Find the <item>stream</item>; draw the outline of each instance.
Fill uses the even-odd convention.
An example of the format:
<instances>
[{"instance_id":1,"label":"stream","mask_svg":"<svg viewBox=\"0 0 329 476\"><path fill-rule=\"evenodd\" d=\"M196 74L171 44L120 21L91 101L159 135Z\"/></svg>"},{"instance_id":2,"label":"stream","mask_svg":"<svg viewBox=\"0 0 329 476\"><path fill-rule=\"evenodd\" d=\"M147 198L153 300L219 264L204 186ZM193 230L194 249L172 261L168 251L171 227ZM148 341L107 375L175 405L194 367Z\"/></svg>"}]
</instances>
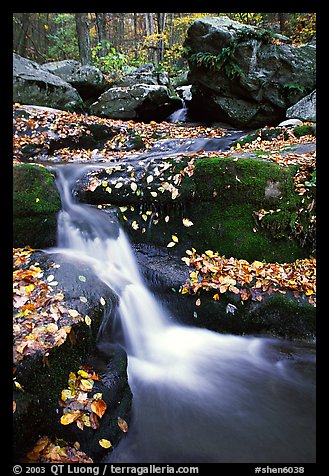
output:
<instances>
[{"instance_id":1,"label":"stream","mask_svg":"<svg viewBox=\"0 0 329 476\"><path fill-rule=\"evenodd\" d=\"M178 324L169 319L167 311L148 289L142 278L129 240L117 221L116 215L76 201L72 193L73 186L85 169L85 165L54 165L63 206L58 219L58 245L53 251L68 255L91 265L98 277L120 297L118 317L121 331L118 338L128 354L128 378L133 394L133 408L129 431L107 457L105 462L123 463L315 463L315 344L305 342L291 342L267 337L224 335L205 329ZM97 344L105 353L109 344L101 333Z\"/></svg>"}]
</instances>

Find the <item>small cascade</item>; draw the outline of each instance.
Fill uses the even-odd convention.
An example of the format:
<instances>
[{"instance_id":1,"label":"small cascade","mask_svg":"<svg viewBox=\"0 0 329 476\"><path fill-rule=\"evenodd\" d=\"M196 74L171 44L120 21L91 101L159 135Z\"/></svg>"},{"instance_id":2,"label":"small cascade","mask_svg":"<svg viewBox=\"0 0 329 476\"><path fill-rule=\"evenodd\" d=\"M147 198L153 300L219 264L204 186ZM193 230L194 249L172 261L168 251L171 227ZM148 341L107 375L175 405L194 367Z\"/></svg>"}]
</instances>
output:
<instances>
[{"instance_id":1,"label":"small cascade","mask_svg":"<svg viewBox=\"0 0 329 476\"><path fill-rule=\"evenodd\" d=\"M168 118L168 122L177 123L186 121L188 116L188 109L186 105L186 103L182 98L182 107L179 109L173 112Z\"/></svg>"},{"instance_id":2,"label":"small cascade","mask_svg":"<svg viewBox=\"0 0 329 476\"><path fill-rule=\"evenodd\" d=\"M77 202L72 193L75 181L86 171L86 165L76 167L65 164L54 167L63 205L58 220L58 246L56 252L65 253L91 265L96 275L119 297L118 311L128 362L128 377L133 395L133 413L128 434L108 456L107 461L118 463L190 463L194 462L239 463L295 463L314 462L315 443L314 430L314 383L312 378L314 367L314 355L307 360L304 354L293 348L285 355L281 353L282 343L273 339L218 334L206 329L184 326L173 322L166 311L147 288L140 274L130 243L113 214ZM294 355L298 365L289 357L291 351Z\"/></svg>"}]
</instances>

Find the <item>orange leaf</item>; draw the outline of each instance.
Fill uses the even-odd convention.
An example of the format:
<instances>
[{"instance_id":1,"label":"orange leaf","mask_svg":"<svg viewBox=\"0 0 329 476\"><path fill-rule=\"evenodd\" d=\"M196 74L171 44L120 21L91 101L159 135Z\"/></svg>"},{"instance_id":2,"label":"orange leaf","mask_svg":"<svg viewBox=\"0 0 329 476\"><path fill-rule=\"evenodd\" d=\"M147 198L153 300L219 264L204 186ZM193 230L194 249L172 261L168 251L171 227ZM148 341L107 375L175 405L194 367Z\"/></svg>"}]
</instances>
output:
<instances>
[{"instance_id":1,"label":"orange leaf","mask_svg":"<svg viewBox=\"0 0 329 476\"><path fill-rule=\"evenodd\" d=\"M96 401L93 401L91 404L91 410L100 418L102 418L107 408L107 406L104 400L100 399Z\"/></svg>"}]
</instances>

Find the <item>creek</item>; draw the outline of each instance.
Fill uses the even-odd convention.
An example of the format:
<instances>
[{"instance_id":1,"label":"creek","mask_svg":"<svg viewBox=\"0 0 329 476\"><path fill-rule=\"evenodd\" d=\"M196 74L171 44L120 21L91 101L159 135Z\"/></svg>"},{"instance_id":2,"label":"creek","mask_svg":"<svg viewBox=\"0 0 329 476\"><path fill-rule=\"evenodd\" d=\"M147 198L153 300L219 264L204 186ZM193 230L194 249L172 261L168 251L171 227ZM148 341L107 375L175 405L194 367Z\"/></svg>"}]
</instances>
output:
<instances>
[{"instance_id":1,"label":"creek","mask_svg":"<svg viewBox=\"0 0 329 476\"><path fill-rule=\"evenodd\" d=\"M119 311L116 315L118 334L111 337L124 347L128 356L128 378L133 394L133 408L129 431L114 450L106 457L106 462L125 463L315 463L315 347L313 342L293 342L262 336L244 336L221 334L208 330L176 323L171 319L162 303L157 301L142 278L130 243L111 209L103 210L77 202L72 192L75 183L89 165L54 165L63 206L58 219L58 244L54 251L91 265L97 275L119 298ZM112 346L100 332L97 344L104 352ZM103 327L110 317L104 316Z\"/></svg>"}]
</instances>

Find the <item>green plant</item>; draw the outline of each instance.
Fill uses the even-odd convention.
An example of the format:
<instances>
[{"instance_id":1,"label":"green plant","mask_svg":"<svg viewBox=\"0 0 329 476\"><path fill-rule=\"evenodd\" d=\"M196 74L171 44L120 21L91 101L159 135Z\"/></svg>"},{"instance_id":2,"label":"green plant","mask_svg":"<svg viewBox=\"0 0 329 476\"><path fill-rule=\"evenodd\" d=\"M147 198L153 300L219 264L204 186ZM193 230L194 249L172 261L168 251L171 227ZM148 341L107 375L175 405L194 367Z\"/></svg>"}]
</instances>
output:
<instances>
[{"instance_id":1,"label":"green plant","mask_svg":"<svg viewBox=\"0 0 329 476\"><path fill-rule=\"evenodd\" d=\"M99 56L99 52L101 51L102 47L100 43L92 48L92 57L94 65L100 69L104 73L108 73L112 71L122 71L124 67L128 64L128 59L127 55L119 52L113 47L111 47L109 42L106 42L105 46L108 52L105 56Z\"/></svg>"},{"instance_id":2,"label":"green plant","mask_svg":"<svg viewBox=\"0 0 329 476\"><path fill-rule=\"evenodd\" d=\"M286 83L283 85L283 89L289 93L287 94L294 94L301 93L305 93L305 87L295 84L290 83Z\"/></svg>"}]
</instances>

